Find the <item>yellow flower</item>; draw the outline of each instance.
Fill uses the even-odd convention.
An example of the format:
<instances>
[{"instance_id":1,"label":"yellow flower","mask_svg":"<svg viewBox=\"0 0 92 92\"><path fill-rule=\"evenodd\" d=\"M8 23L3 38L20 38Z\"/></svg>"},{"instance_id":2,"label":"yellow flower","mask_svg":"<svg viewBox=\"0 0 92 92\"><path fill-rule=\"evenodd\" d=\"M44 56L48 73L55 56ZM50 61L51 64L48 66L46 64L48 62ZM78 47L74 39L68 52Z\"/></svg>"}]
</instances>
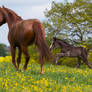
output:
<instances>
[{"instance_id":1,"label":"yellow flower","mask_svg":"<svg viewBox=\"0 0 92 92\"><path fill-rule=\"evenodd\" d=\"M42 88L41 90L40 88L40 92L43 92Z\"/></svg>"},{"instance_id":2,"label":"yellow flower","mask_svg":"<svg viewBox=\"0 0 92 92\"><path fill-rule=\"evenodd\" d=\"M84 45L82 47L86 48L88 47Z\"/></svg>"},{"instance_id":3,"label":"yellow flower","mask_svg":"<svg viewBox=\"0 0 92 92\"><path fill-rule=\"evenodd\" d=\"M66 80L69 78L65 77Z\"/></svg>"},{"instance_id":4,"label":"yellow flower","mask_svg":"<svg viewBox=\"0 0 92 92\"><path fill-rule=\"evenodd\" d=\"M62 92L66 92L66 86L63 86L63 88Z\"/></svg>"},{"instance_id":5,"label":"yellow flower","mask_svg":"<svg viewBox=\"0 0 92 92\"><path fill-rule=\"evenodd\" d=\"M3 62L4 61L4 57L0 57L0 62Z\"/></svg>"},{"instance_id":6,"label":"yellow flower","mask_svg":"<svg viewBox=\"0 0 92 92\"><path fill-rule=\"evenodd\" d=\"M18 86L18 83L14 84L17 86Z\"/></svg>"},{"instance_id":7,"label":"yellow flower","mask_svg":"<svg viewBox=\"0 0 92 92\"><path fill-rule=\"evenodd\" d=\"M36 86L34 86L34 90L38 92L38 87Z\"/></svg>"},{"instance_id":8,"label":"yellow flower","mask_svg":"<svg viewBox=\"0 0 92 92\"><path fill-rule=\"evenodd\" d=\"M2 81L3 78L0 77L0 81Z\"/></svg>"},{"instance_id":9,"label":"yellow flower","mask_svg":"<svg viewBox=\"0 0 92 92\"><path fill-rule=\"evenodd\" d=\"M44 82L47 87L49 84L47 80L44 81Z\"/></svg>"}]
</instances>

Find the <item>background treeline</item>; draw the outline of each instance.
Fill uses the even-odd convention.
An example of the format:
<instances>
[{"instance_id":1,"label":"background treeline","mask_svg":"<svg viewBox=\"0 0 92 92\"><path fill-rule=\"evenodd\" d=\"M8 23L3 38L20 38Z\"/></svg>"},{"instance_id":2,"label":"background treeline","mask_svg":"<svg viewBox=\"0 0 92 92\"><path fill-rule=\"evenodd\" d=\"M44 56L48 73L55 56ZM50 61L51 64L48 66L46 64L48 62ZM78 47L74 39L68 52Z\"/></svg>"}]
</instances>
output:
<instances>
[{"instance_id":1,"label":"background treeline","mask_svg":"<svg viewBox=\"0 0 92 92\"><path fill-rule=\"evenodd\" d=\"M74 45L75 46L82 46L89 50L90 49L92 48L92 0L74 0L74 2L72 3L66 2L69 0L65 0L65 2L64 3L60 3L52 2L52 5L50 10L47 10L46 8L45 15L47 19L47 20L43 22L43 23L45 27L47 38L47 40L50 44L52 40L52 39L54 36L58 38L62 39L69 43ZM67 65L72 63L72 64L74 63L75 64L77 60L75 57L75 59L73 58L62 58L60 61L60 62L63 61L62 63L67 64ZM92 61L92 51L89 51L89 61ZM58 47L57 49L53 50L54 55L58 52L60 51Z\"/></svg>"},{"instance_id":2,"label":"background treeline","mask_svg":"<svg viewBox=\"0 0 92 92\"><path fill-rule=\"evenodd\" d=\"M7 56L9 53L9 47L8 47L4 44L0 44L0 56Z\"/></svg>"},{"instance_id":3,"label":"background treeline","mask_svg":"<svg viewBox=\"0 0 92 92\"><path fill-rule=\"evenodd\" d=\"M52 2L52 5L50 10L46 10L45 13L45 15L47 19L47 21L44 21L44 25L46 30L48 39L52 39L53 36L55 36L59 38L64 39L75 45L84 45L84 44L89 48L92 42L92 0L76 0L72 3L67 2L63 3L58 3Z\"/></svg>"},{"instance_id":4,"label":"background treeline","mask_svg":"<svg viewBox=\"0 0 92 92\"><path fill-rule=\"evenodd\" d=\"M45 12L46 20L44 21L43 22L45 28L46 34L46 40L49 46L51 44L52 40L52 39L54 36L58 38L62 39L75 46L82 46L86 48L87 49L91 49L92 47L92 0L74 0L74 2L73 3L67 2L67 0L65 0L65 2L64 3L60 3L52 2L51 9L49 10L46 9ZM31 58L33 58L37 60L38 62L38 52L36 50L34 45L30 47L29 46L29 51ZM67 62L67 64L71 64L69 63L72 62L72 64L76 62L77 60L73 58L62 58L60 61L60 62L63 61L62 63ZM4 53L4 50L5 46L1 44L0 45L1 46L0 48L0 55L1 57L3 52ZM60 52L60 51L59 47L58 47L51 52L55 55L56 55L56 53ZM89 54L89 61L92 61L92 51L90 51ZM3 54L4 57L6 54ZM2 48L3 46L3 49L1 49ZM75 62L73 62L74 60Z\"/></svg>"}]
</instances>

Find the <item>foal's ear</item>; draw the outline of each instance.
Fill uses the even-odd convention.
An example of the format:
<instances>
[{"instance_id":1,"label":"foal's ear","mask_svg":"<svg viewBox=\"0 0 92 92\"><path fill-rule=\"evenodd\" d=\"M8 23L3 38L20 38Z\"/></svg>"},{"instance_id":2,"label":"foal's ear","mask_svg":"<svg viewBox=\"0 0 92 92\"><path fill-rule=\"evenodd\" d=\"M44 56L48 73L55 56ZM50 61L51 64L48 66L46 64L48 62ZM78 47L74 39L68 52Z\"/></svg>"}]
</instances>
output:
<instances>
[{"instance_id":1,"label":"foal's ear","mask_svg":"<svg viewBox=\"0 0 92 92\"><path fill-rule=\"evenodd\" d=\"M54 42L56 39L56 37L53 37Z\"/></svg>"}]
</instances>

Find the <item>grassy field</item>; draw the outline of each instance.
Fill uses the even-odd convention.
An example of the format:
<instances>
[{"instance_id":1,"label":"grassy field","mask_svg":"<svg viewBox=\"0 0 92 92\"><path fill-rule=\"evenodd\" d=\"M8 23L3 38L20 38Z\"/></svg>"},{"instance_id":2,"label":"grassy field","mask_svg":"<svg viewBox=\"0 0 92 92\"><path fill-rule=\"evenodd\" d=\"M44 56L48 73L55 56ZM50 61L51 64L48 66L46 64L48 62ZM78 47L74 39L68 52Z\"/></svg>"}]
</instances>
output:
<instances>
[{"instance_id":1,"label":"grassy field","mask_svg":"<svg viewBox=\"0 0 92 92\"><path fill-rule=\"evenodd\" d=\"M92 92L92 70L87 68L84 64L84 66L82 65L80 69L68 67L64 65L60 65L58 66L50 64L45 64L43 68L44 68L44 75L40 75L40 65L33 59L31 59L32 63L29 63L28 66L27 70L25 71L22 70L23 66L23 64L20 65L20 70L18 71L15 70L13 66L9 57L5 57L7 58L0 58L0 92Z\"/></svg>"}]
</instances>

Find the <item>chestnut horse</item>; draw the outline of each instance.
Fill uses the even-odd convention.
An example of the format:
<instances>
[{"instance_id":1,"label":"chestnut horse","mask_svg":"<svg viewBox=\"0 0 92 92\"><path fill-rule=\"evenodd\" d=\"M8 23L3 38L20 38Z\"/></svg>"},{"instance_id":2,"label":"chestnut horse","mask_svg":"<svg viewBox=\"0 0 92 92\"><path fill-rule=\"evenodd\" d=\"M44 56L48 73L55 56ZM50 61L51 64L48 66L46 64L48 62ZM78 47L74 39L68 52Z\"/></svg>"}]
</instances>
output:
<instances>
[{"instance_id":1,"label":"chestnut horse","mask_svg":"<svg viewBox=\"0 0 92 92\"><path fill-rule=\"evenodd\" d=\"M8 24L9 29L8 38L10 45L11 52L12 58L12 62L17 71L19 68L19 67L21 60L21 56L22 52L24 53L26 60L25 64L24 65L23 69L26 70L30 56L29 56L27 48L28 48L28 46L34 43L35 43L35 44L38 48L40 52L40 56L39 56L41 67L41 74L43 74L43 60L44 58L48 60L50 58L51 54L49 48L46 43L45 40L45 33L44 28L40 21L36 19L32 19L24 20L13 11L11 9L5 8L3 5L2 9L0 6L0 26L6 23ZM15 59L16 50L16 46L18 48L18 52L17 65Z\"/></svg>"}]
</instances>

